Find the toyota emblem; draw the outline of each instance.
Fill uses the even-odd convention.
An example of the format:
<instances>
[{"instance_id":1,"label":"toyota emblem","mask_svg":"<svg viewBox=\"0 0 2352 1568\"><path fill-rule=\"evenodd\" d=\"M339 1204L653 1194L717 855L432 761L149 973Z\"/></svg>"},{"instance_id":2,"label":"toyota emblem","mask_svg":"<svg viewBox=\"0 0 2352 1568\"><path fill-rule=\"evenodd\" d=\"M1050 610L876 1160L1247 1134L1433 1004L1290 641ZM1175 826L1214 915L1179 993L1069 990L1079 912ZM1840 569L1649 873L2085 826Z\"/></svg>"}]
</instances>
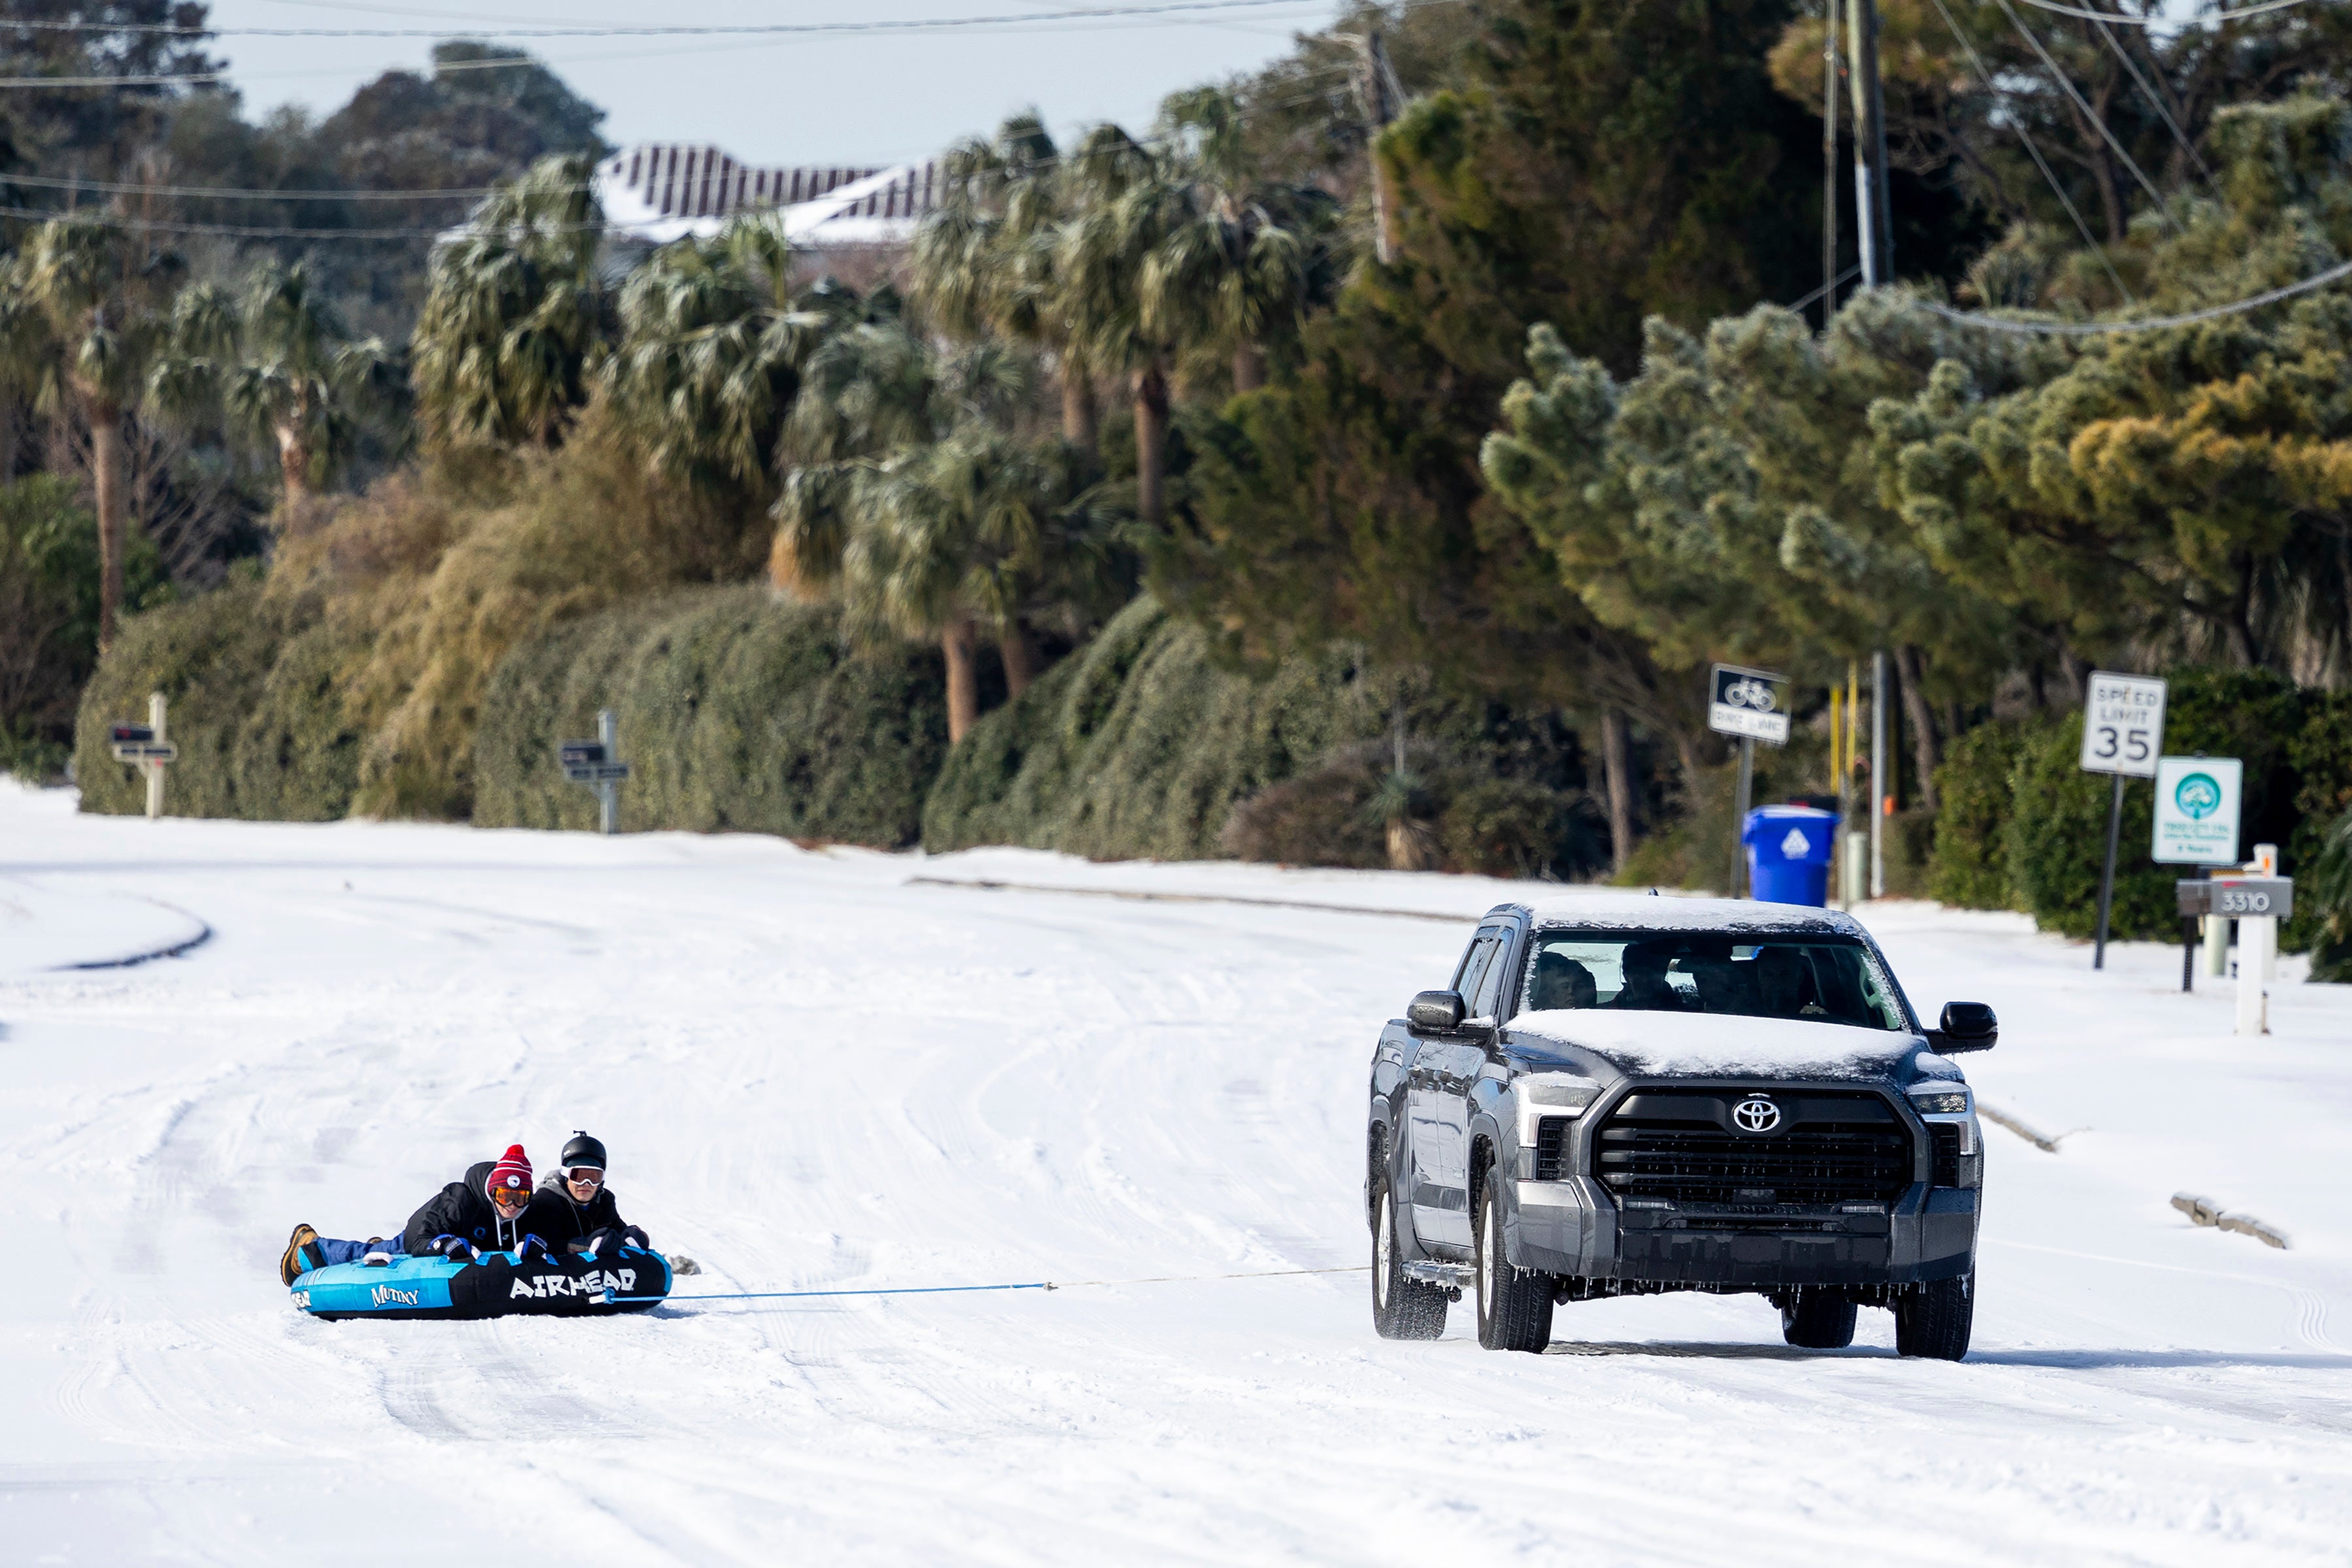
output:
<instances>
[{"instance_id":1,"label":"toyota emblem","mask_svg":"<svg viewBox=\"0 0 2352 1568\"><path fill-rule=\"evenodd\" d=\"M1769 1132L1777 1128L1782 1119L1780 1108L1771 1100L1759 1097L1751 1097L1733 1107L1732 1117L1737 1127L1744 1132L1758 1134Z\"/></svg>"}]
</instances>

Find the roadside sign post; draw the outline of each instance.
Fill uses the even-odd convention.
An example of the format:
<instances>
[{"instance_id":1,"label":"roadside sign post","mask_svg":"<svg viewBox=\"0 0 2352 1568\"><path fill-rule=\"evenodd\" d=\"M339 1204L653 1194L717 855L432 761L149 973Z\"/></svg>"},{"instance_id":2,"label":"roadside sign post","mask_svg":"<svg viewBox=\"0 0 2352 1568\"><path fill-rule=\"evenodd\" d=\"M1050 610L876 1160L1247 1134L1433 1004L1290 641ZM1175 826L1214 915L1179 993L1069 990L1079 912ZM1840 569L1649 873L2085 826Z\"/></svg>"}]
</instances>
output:
<instances>
[{"instance_id":1,"label":"roadside sign post","mask_svg":"<svg viewBox=\"0 0 2352 1568\"><path fill-rule=\"evenodd\" d=\"M2210 868L2237 863L2243 767L2240 759L2167 756L2158 759L2152 821L2151 858L2155 862ZM2183 992L2193 989L2195 937L2201 924L2209 973L2225 973L2228 921L2207 910L2193 916L2183 904Z\"/></svg>"},{"instance_id":2,"label":"roadside sign post","mask_svg":"<svg viewBox=\"0 0 2352 1568\"><path fill-rule=\"evenodd\" d=\"M630 775L630 765L616 759L616 720L610 709L598 713L598 740L565 741L559 743L559 761L568 780L591 785L599 798L600 832L606 837L616 834L618 785Z\"/></svg>"},{"instance_id":3,"label":"roadside sign post","mask_svg":"<svg viewBox=\"0 0 2352 1568\"><path fill-rule=\"evenodd\" d=\"M1729 887L1734 897L1742 895L1745 863L1739 837L1750 807L1755 742L1759 739L1775 745L1785 745L1790 731L1784 696L1787 679L1778 674L1717 663L1710 672L1709 729L1739 738L1740 751L1732 847L1733 868Z\"/></svg>"},{"instance_id":4,"label":"roadside sign post","mask_svg":"<svg viewBox=\"0 0 2352 1568\"><path fill-rule=\"evenodd\" d=\"M2164 679L2095 670L2091 677L2085 702L2080 764L2084 771L2110 773L2113 782L2105 855L2099 897L2094 969L2102 969L2109 929L2125 777L2155 777L2159 761L2167 689Z\"/></svg>"},{"instance_id":5,"label":"roadside sign post","mask_svg":"<svg viewBox=\"0 0 2352 1568\"><path fill-rule=\"evenodd\" d=\"M160 818L163 810L165 768L177 758L176 746L167 739L167 700L162 692L151 693L149 721L145 726L123 721L110 726L110 752L116 760L138 765L145 774L145 816L152 820Z\"/></svg>"}]
</instances>

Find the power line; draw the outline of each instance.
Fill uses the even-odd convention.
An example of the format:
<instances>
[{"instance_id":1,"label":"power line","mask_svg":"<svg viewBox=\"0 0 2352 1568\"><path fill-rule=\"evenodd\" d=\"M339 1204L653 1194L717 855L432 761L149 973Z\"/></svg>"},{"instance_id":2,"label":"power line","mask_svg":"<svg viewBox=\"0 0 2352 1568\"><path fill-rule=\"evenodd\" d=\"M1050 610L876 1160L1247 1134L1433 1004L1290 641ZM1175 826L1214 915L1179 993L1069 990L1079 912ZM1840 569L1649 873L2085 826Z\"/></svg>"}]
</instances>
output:
<instances>
[{"instance_id":1,"label":"power line","mask_svg":"<svg viewBox=\"0 0 2352 1568\"><path fill-rule=\"evenodd\" d=\"M2093 236L2087 225L2020 118L2011 122L2031 157L2087 247L2097 255L2116 287L2127 301L2134 298L2103 247ZM1988 91L1998 98L2001 93L1987 66L1958 26L1943 0L1933 0L1933 4Z\"/></svg>"},{"instance_id":2,"label":"power line","mask_svg":"<svg viewBox=\"0 0 2352 1568\"><path fill-rule=\"evenodd\" d=\"M150 195L226 200L266 200L427 201L449 199L480 199L495 194L497 187L473 187L430 190L248 188L149 184L18 174L0 174L0 184L83 192L99 195Z\"/></svg>"},{"instance_id":3,"label":"power line","mask_svg":"<svg viewBox=\"0 0 2352 1568\"><path fill-rule=\"evenodd\" d=\"M2126 167L2151 199L2160 216L2179 232L2181 226L2151 181L2101 118L2087 102L2036 37L2023 24L2008 0L1994 0L2012 26L2047 68L2062 90Z\"/></svg>"},{"instance_id":4,"label":"power line","mask_svg":"<svg viewBox=\"0 0 2352 1568\"><path fill-rule=\"evenodd\" d=\"M2010 321L1977 313L1958 311L1934 302L1921 301L1931 313L1961 324L2019 334L2082 337L2149 331L2179 327L2242 313L2311 291L2352 275L2352 260L2326 269L2305 279L2222 305L2169 316L2116 322L2036 322Z\"/></svg>"},{"instance_id":5,"label":"power line","mask_svg":"<svg viewBox=\"0 0 2352 1568\"><path fill-rule=\"evenodd\" d=\"M656 37L744 37L922 32L1075 20L1092 20L1319 5L1321 0L1160 0L1151 4L1085 7L963 17L877 19L835 22L769 24L530 26L504 27L418 28L211 26L190 28L166 24L120 24L64 20L0 21L0 30L173 36L194 42L215 37L296 37L448 38L454 36L528 38Z\"/></svg>"},{"instance_id":6,"label":"power line","mask_svg":"<svg viewBox=\"0 0 2352 1568\"><path fill-rule=\"evenodd\" d=\"M2105 13L2062 5L2055 0L2024 0L2024 3L2048 12L2084 19L2145 27L2171 26L2187 26L2225 24L2306 4L2308 0L2266 0L2267 3L2181 17L2157 16L2138 16Z\"/></svg>"},{"instance_id":7,"label":"power line","mask_svg":"<svg viewBox=\"0 0 2352 1568\"><path fill-rule=\"evenodd\" d=\"M2179 146L2186 153L2218 202L2221 194L2211 173L2156 89L2143 75L2110 26L2102 25L2098 29L2101 37L2118 58Z\"/></svg>"},{"instance_id":8,"label":"power line","mask_svg":"<svg viewBox=\"0 0 2352 1568\"><path fill-rule=\"evenodd\" d=\"M250 239L380 240L435 237L451 232L451 227L307 228L265 226L239 226L146 218L90 209L65 211L0 205L0 216L34 220L88 223L111 228ZM516 226L535 233L583 232L627 226L608 223L530 224Z\"/></svg>"}]
</instances>

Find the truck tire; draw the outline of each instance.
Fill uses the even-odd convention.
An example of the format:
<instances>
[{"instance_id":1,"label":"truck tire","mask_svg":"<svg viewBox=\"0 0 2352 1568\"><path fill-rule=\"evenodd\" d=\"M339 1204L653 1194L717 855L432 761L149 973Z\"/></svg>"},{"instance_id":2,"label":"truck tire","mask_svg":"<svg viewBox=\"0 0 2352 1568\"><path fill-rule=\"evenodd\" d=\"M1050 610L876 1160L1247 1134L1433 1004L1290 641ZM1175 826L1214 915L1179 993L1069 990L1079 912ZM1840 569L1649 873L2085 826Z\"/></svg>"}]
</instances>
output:
<instances>
[{"instance_id":1,"label":"truck tire","mask_svg":"<svg viewBox=\"0 0 2352 1568\"><path fill-rule=\"evenodd\" d=\"M1498 1178L1490 1165L1486 1179L1480 1184L1475 1255L1478 1339L1486 1349L1542 1353L1549 1343L1556 1283L1551 1275L1514 1267L1504 1255L1503 1221L1496 1192Z\"/></svg>"},{"instance_id":2,"label":"truck tire","mask_svg":"<svg viewBox=\"0 0 2352 1568\"><path fill-rule=\"evenodd\" d=\"M1806 1289L1792 1292L1780 1307L1784 1341L1791 1346L1811 1349L1841 1349L1851 1345L1856 1327L1857 1305L1851 1300L1833 1290Z\"/></svg>"},{"instance_id":3,"label":"truck tire","mask_svg":"<svg viewBox=\"0 0 2352 1568\"><path fill-rule=\"evenodd\" d=\"M1388 1180L1381 1177L1375 1193L1371 1273L1374 1324L1380 1337L1395 1340L1435 1340L1443 1334L1447 1312L1447 1297L1443 1288L1407 1278L1403 1271L1402 1249L1397 1231L1398 1215Z\"/></svg>"},{"instance_id":4,"label":"truck tire","mask_svg":"<svg viewBox=\"0 0 2352 1568\"><path fill-rule=\"evenodd\" d=\"M1894 1307L1899 1355L1959 1361L1965 1357L1970 1342L1973 1309L1973 1268L1959 1277L1909 1289L1896 1298Z\"/></svg>"}]
</instances>

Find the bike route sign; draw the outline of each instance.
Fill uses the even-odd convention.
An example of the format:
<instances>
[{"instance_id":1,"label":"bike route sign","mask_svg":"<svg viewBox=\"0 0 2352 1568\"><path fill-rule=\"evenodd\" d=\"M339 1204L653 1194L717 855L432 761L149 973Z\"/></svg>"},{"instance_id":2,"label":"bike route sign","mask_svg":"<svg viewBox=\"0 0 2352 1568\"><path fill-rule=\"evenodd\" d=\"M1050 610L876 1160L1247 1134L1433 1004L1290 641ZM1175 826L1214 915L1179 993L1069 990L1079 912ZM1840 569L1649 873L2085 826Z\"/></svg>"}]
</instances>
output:
<instances>
[{"instance_id":1,"label":"bike route sign","mask_svg":"<svg viewBox=\"0 0 2352 1568\"><path fill-rule=\"evenodd\" d=\"M1782 675L1717 663L1711 669L1708 727L1717 731L1780 745L1787 743L1790 729L1785 700L1787 679Z\"/></svg>"},{"instance_id":2,"label":"bike route sign","mask_svg":"<svg viewBox=\"0 0 2352 1568\"><path fill-rule=\"evenodd\" d=\"M2168 756L2160 758L2155 774L2156 791L2151 856L2157 863L2231 865L2238 862L2242 772L2240 759Z\"/></svg>"},{"instance_id":3,"label":"bike route sign","mask_svg":"<svg viewBox=\"0 0 2352 1568\"><path fill-rule=\"evenodd\" d=\"M2092 674L2085 703L2080 767L2085 771L2149 777L2156 775L2160 752L2167 690L2164 679L2099 671Z\"/></svg>"}]
</instances>

